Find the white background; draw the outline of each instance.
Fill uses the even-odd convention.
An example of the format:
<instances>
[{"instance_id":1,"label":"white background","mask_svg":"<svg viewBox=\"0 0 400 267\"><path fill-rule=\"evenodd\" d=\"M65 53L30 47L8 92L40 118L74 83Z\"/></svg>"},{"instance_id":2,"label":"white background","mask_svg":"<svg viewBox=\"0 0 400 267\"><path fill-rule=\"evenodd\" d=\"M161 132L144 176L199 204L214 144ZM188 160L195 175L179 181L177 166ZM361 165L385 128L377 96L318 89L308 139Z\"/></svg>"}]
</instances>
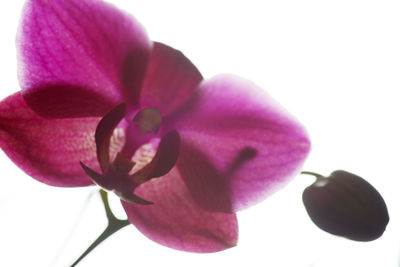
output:
<instances>
[{"instance_id":1,"label":"white background","mask_svg":"<svg viewBox=\"0 0 400 267\"><path fill-rule=\"evenodd\" d=\"M264 88L305 124L312 138L313 149L303 169L327 174L336 169L344 169L362 176L375 186L386 199L391 219L383 238L365 244L335 237L323 232L313 225L307 216L301 201L302 190L313 181L311 177L299 176L288 186L261 204L239 213L240 237L238 246L223 252L211 254L195 254L182 252L163 247L145 238L132 226L127 227L106 241L86 258L80 266L262 266L285 267L315 266L330 267L382 266L386 267L399 266L400 248L400 196L399 191L400 167L400 100L398 92L400 87L400 5L398 1L336 0L223 1L111 0L114 4L134 15L144 24L153 40L164 42L182 51L195 63L206 78L222 72L234 73L252 80ZM94 193L76 228L74 226L88 196L95 188L64 189L47 186L28 177L0 151L0 266L68 266L94 239L103 229L106 223L100 200ZM16 74L16 61L14 41L23 0L0 1L0 98L19 90ZM116 199L114 209L119 209Z\"/></svg>"}]
</instances>

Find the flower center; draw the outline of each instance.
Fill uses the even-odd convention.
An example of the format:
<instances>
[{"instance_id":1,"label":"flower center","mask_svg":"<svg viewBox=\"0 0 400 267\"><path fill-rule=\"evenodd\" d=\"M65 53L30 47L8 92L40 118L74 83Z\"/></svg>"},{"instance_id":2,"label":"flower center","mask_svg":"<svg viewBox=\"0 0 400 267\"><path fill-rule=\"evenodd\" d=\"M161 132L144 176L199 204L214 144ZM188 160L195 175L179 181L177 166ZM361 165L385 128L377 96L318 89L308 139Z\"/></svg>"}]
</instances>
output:
<instances>
[{"instance_id":1,"label":"flower center","mask_svg":"<svg viewBox=\"0 0 400 267\"><path fill-rule=\"evenodd\" d=\"M156 134L158 131L161 125L162 119L162 117L158 109L154 108L147 108L138 112L135 117L134 116L133 122L136 126L138 129L140 134L143 135L148 133L152 133Z\"/></svg>"},{"instance_id":2,"label":"flower center","mask_svg":"<svg viewBox=\"0 0 400 267\"><path fill-rule=\"evenodd\" d=\"M81 162L81 166L92 181L107 190L112 191L118 195L122 200L137 204L147 205L153 203L134 194L134 190L140 185L152 179L160 177L168 173L174 166L178 158L180 145L180 137L177 131L171 131L165 134L161 139L155 153L148 153L139 157L135 156L133 162L132 158L125 156L122 152L118 152L113 161L110 161L110 139L115 129L125 116L126 112L126 104L120 104L104 116L97 126L95 134L95 138L97 151L97 158L103 174L100 174L91 169ZM147 135L155 135L161 127L162 117L158 109L154 108L146 108L138 112L128 126L131 131L127 137L126 144L134 139L138 146L140 153L144 152L143 148L147 147L144 143L150 139ZM131 170L135 170L131 175Z\"/></svg>"}]
</instances>

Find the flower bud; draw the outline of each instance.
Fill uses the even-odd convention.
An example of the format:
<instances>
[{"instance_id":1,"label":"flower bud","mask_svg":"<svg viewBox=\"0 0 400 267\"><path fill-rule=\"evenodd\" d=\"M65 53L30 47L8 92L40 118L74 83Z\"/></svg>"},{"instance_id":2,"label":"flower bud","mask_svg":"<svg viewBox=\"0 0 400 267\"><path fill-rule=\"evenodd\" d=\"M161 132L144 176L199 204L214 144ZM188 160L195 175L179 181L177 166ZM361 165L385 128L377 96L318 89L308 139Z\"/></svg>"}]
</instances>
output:
<instances>
[{"instance_id":1,"label":"flower bud","mask_svg":"<svg viewBox=\"0 0 400 267\"><path fill-rule=\"evenodd\" d=\"M313 173L303 172L306 174L312 174L317 177L317 181L305 189L303 193L303 202L308 213L312 221L321 229L334 235L345 237L352 240L361 241L371 241L380 237L383 233L389 221L389 217L386 205L383 199L376 189L366 181L360 177L345 171L340 170L332 172L330 176L324 177Z\"/></svg>"}]
</instances>

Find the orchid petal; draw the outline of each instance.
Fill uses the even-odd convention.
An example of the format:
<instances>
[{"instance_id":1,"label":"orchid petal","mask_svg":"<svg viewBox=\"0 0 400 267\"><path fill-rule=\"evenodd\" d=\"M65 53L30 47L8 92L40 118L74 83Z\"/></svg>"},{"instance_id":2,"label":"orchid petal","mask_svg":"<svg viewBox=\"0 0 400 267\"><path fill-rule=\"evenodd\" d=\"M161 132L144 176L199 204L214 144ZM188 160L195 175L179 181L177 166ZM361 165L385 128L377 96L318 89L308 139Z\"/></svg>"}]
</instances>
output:
<instances>
[{"instance_id":1,"label":"orchid petal","mask_svg":"<svg viewBox=\"0 0 400 267\"><path fill-rule=\"evenodd\" d=\"M163 115L168 114L186 100L197 87L202 80L202 76L195 66L179 51L161 43L154 43L145 78L143 82L141 94L141 108L152 107L157 107Z\"/></svg>"},{"instance_id":2,"label":"orchid petal","mask_svg":"<svg viewBox=\"0 0 400 267\"><path fill-rule=\"evenodd\" d=\"M102 1L90 0L83 1L79 0L28 0L24 6L21 24L17 39L17 44L19 59L19 76L23 95L28 104L35 112L44 117L58 118L96 116L103 115L125 98L131 105L138 105L140 89L151 48L151 44L142 26L131 16L111 5Z\"/></svg>"},{"instance_id":3,"label":"orchid petal","mask_svg":"<svg viewBox=\"0 0 400 267\"><path fill-rule=\"evenodd\" d=\"M173 168L169 173L161 178L155 179L145 183L138 187L134 192L146 199L151 199L155 204L148 206L134 205L121 201L131 223L135 225L144 235L156 242L169 247L180 250L194 252L203 252L201 253L220 251L236 245L238 234L236 215L226 213L210 212L203 209L197 205L182 179L177 169Z\"/></svg>"},{"instance_id":4,"label":"orchid petal","mask_svg":"<svg viewBox=\"0 0 400 267\"><path fill-rule=\"evenodd\" d=\"M189 189L200 206L208 209L229 212L243 209L262 200L285 184L298 173L310 149L310 144L307 133L297 120L288 113L263 90L251 82L231 75L221 75L203 83L193 97L179 109L167 121L170 127L178 129L182 139L182 155L179 159L177 164ZM195 162L214 166L214 181L210 177L210 169L197 166Z\"/></svg>"},{"instance_id":5,"label":"orchid petal","mask_svg":"<svg viewBox=\"0 0 400 267\"><path fill-rule=\"evenodd\" d=\"M184 135L182 139L180 155L176 165L182 176L193 197L197 202L198 205L207 210L222 212L229 212L233 210L229 187L229 182L223 172L217 169L213 162L211 160L201 149L194 146Z\"/></svg>"},{"instance_id":6,"label":"orchid petal","mask_svg":"<svg viewBox=\"0 0 400 267\"><path fill-rule=\"evenodd\" d=\"M89 177L84 172L79 164L80 160L98 168L98 164L96 158L96 150L94 140L94 132L99 119L97 118L73 119L43 119L33 112L25 103L20 93L16 93L3 100L0 104L0 146L9 157L23 170L29 175L42 182L50 185L67 187L78 186L84 186L93 184Z\"/></svg>"}]
</instances>

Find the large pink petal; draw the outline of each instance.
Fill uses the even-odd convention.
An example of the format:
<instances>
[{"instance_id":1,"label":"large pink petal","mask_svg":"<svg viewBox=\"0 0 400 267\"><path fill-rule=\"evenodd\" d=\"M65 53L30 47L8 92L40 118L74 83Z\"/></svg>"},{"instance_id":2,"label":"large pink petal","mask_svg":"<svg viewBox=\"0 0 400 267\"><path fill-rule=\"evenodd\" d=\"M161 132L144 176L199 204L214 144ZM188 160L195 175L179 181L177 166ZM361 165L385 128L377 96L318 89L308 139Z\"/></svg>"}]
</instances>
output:
<instances>
[{"instance_id":1,"label":"large pink petal","mask_svg":"<svg viewBox=\"0 0 400 267\"><path fill-rule=\"evenodd\" d=\"M96 148L94 138L94 132L99 119L97 118L75 119L44 119L35 114L25 103L20 93L16 93L3 100L0 104L0 146L9 157L23 170L29 175L38 180L44 183L56 186L83 186L92 184L92 182L82 169L79 163L80 160L99 169L96 157Z\"/></svg>"},{"instance_id":2,"label":"large pink petal","mask_svg":"<svg viewBox=\"0 0 400 267\"><path fill-rule=\"evenodd\" d=\"M238 236L238 226L235 214L222 213L206 211L198 206L192 197L176 168L173 168L166 176L146 182L136 189L136 193L140 196L155 203L147 206L139 205L134 205L126 202L122 202L129 219L144 235L156 242L169 247L180 250L194 252L213 252L223 250L236 245Z\"/></svg>"},{"instance_id":3,"label":"large pink petal","mask_svg":"<svg viewBox=\"0 0 400 267\"><path fill-rule=\"evenodd\" d=\"M186 183L199 205L210 210L235 211L245 208L262 200L282 186L298 173L310 149L310 144L307 133L297 120L288 113L263 90L251 82L234 76L226 75L221 75L203 83L190 100L183 106L170 118L165 121L170 127L178 129L182 139L182 151L184 155L178 159L178 168L181 172Z\"/></svg>"},{"instance_id":4,"label":"large pink petal","mask_svg":"<svg viewBox=\"0 0 400 267\"><path fill-rule=\"evenodd\" d=\"M163 115L167 114L173 110L187 99L202 80L202 76L195 66L179 51L172 48L161 43L154 43L153 49L144 81L141 94L141 108L154 107L158 108Z\"/></svg>"},{"instance_id":5,"label":"large pink petal","mask_svg":"<svg viewBox=\"0 0 400 267\"><path fill-rule=\"evenodd\" d=\"M78 117L103 115L119 103L124 98L134 105L138 105L140 89L151 48L151 43L147 38L145 30L133 17L119 10L112 5L99 0L28 0L23 10L22 19L17 39L19 62L19 76L25 100L39 114L46 117Z\"/></svg>"}]
</instances>

